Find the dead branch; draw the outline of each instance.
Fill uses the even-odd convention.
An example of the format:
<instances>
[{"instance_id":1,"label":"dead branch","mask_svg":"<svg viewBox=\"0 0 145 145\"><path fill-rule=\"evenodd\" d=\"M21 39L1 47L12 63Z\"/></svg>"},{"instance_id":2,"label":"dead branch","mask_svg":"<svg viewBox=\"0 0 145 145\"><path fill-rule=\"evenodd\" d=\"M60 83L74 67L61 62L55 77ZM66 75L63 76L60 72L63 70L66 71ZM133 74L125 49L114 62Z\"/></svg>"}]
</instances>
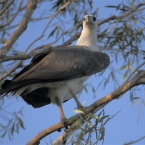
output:
<instances>
[{"instance_id":1,"label":"dead branch","mask_svg":"<svg viewBox=\"0 0 145 145\"><path fill-rule=\"evenodd\" d=\"M95 113L110 102L115 99L118 99L119 96L126 92L130 89L136 86L143 84L145 84L145 70L140 70L131 80L125 83L118 88L113 92L106 96L96 101L88 107L85 108L84 115L86 115L90 113ZM41 132L37 135L31 140L26 144L28 145L36 145L41 139L50 134L63 128L64 128L64 125L62 123L58 123L58 124L52 126L45 130ZM79 115L76 115L72 117L68 119L68 120L67 124L70 125L76 121L78 118L79 120Z\"/></svg>"}]
</instances>

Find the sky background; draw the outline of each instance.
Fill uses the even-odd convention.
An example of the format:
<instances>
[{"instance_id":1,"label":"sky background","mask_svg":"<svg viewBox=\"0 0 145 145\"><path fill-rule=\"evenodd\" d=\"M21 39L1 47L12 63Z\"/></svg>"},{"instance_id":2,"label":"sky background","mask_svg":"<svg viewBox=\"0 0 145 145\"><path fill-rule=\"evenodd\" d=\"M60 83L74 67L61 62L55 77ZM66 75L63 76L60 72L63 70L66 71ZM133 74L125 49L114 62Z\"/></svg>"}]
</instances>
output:
<instances>
[{"instance_id":1,"label":"sky background","mask_svg":"<svg viewBox=\"0 0 145 145\"><path fill-rule=\"evenodd\" d=\"M104 109L106 115L111 115L111 116L115 115L119 111L120 111L114 118L109 121L105 127L105 136L104 145L121 145L127 142L138 139L145 135L145 107L138 102L133 105L130 101L130 93L125 93L122 98L113 101L107 105ZM23 117L20 118L24 121L25 130L21 129L20 130L19 134L15 134L12 140L10 140L6 137L0 140L0 144L7 145L17 144L21 145L25 145L29 141L36 135L43 130L59 122L60 119L57 106L51 104L44 107L38 109L34 109L34 108L28 105L21 99L10 98L6 102L5 106L10 110L14 110L16 111L23 107ZM27 29L24 33L16 43L19 50L24 50L33 40L39 36L42 31L42 29L45 25L45 21L36 24L34 23L30 23ZM115 89L114 85L111 81L105 89L101 87L97 89L95 98L90 87L88 95L84 90L80 98L81 103L85 101L85 106L89 105L100 98L110 93ZM98 20L103 19L108 17L112 15L118 15L118 12L115 10L104 7L104 6L109 5L116 5L123 1L120 0L96 0L94 3L94 8L99 7ZM75 114L73 111L76 105L73 99L63 104L64 111L67 118L68 118ZM63 133L64 132L56 132L43 139L40 144L50 144L51 139L53 142L59 135ZM95 86L97 86L96 84L101 81L102 77L97 77L93 76L87 81ZM43 39L43 41L37 43L31 48L35 48L38 46L52 42L54 40ZM137 92L137 97L141 97L144 99L145 94L144 87L137 87L141 89L141 90ZM34 15L40 14L43 10L43 9L48 7L48 5L42 5L42 11L36 11ZM139 145L145 145L145 139L137 143ZM122 66L118 64L113 65L118 69ZM122 83L121 76L117 76L121 85ZM143 41L141 48L144 45ZM58 44L62 44L59 41ZM141 68L145 70L145 67ZM137 119L139 114L139 120ZM113 60L113 57L110 58ZM102 26L105 27L105 25Z\"/></svg>"}]
</instances>

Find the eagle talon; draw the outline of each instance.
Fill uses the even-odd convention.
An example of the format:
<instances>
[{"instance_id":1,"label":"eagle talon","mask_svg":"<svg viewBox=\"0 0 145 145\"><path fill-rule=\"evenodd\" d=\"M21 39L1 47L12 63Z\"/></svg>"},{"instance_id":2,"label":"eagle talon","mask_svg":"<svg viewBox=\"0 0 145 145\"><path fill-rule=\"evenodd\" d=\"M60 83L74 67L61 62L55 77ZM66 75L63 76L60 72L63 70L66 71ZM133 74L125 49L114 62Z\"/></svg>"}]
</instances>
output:
<instances>
[{"instance_id":1,"label":"eagle talon","mask_svg":"<svg viewBox=\"0 0 145 145\"><path fill-rule=\"evenodd\" d=\"M82 106L78 106L78 110L80 110L84 112L85 112L85 107L81 105Z\"/></svg>"},{"instance_id":2,"label":"eagle talon","mask_svg":"<svg viewBox=\"0 0 145 145\"><path fill-rule=\"evenodd\" d=\"M68 123L66 122L68 122L67 118L63 118L62 120L61 118L61 123L64 125L65 129L68 129Z\"/></svg>"}]
</instances>

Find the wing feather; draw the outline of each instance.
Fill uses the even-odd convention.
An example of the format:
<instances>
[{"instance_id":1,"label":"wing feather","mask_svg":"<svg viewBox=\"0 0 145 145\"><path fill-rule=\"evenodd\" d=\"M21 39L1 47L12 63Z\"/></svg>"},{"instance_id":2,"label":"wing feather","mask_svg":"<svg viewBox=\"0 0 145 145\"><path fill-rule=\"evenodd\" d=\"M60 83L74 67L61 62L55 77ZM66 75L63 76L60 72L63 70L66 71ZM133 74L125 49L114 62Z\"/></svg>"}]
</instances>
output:
<instances>
[{"instance_id":1,"label":"wing feather","mask_svg":"<svg viewBox=\"0 0 145 145\"><path fill-rule=\"evenodd\" d=\"M37 83L45 82L49 83L68 80L81 77L88 76L106 69L110 62L109 56L106 54L101 52L93 51L83 48L79 48L79 49L74 46L75 47L66 48L62 48L52 49L50 53L46 55L42 58L40 55L41 60L34 61L34 60L19 73L12 81L8 83L8 86L4 83L5 88L12 88L13 91L16 88L21 87L32 84Z\"/></svg>"},{"instance_id":2,"label":"wing feather","mask_svg":"<svg viewBox=\"0 0 145 145\"><path fill-rule=\"evenodd\" d=\"M33 79L42 80L46 80L51 82L71 79L79 77L88 76L101 71L103 70L109 65L110 61L110 60L107 54L101 52L91 51L83 48L78 49L72 48L67 49L67 48L62 49L58 48L53 50L46 56L40 61L31 68L14 79L15 81L20 80L29 80Z\"/></svg>"}]
</instances>

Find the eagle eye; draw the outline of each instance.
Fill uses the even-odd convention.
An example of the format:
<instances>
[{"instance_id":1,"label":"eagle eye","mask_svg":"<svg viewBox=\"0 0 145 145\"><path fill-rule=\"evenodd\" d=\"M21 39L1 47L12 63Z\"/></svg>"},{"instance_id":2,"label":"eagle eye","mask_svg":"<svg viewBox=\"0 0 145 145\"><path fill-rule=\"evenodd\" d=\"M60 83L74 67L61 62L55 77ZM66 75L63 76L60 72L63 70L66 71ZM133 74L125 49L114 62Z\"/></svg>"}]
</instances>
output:
<instances>
[{"instance_id":1,"label":"eagle eye","mask_svg":"<svg viewBox=\"0 0 145 145\"><path fill-rule=\"evenodd\" d=\"M96 21L96 17L93 17L93 21Z\"/></svg>"},{"instance_id":2,"label":"eagle eye","mask_svg":"<svg viewBox=\"0 0 145 145\"><path fill-rule=\"evenodd\" d=\"M83 20L85 21L85 17Z\"/></svg>"}]
</instances>

